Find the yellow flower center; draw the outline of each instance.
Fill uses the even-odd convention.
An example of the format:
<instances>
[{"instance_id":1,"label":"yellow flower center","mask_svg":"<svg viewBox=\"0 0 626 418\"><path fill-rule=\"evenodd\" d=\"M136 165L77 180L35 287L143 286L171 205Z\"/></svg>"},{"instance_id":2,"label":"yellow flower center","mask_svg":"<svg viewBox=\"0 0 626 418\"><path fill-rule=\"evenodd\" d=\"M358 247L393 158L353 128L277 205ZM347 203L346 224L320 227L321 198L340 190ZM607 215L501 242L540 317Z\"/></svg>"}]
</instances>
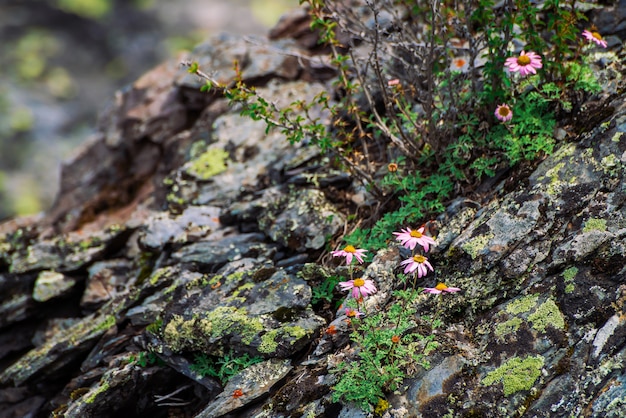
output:
<instances>
[{"instance_id":1,"label":"yellow flower center","mask_svg":"<svg viewBox=\"0 0 626 418\"><path fill-rule=\"evenodd\" d=\"M442 291L448 288L448 286L443 283L438 283L435 288L436 289Z\"/></svg>"},{"instance_id":2,"label":"yellow flower center","mask_svg":"<svg viewBox=\"0 0 626 418\"><path fill-rule=\"evenodd\" d=\"M410 233L410 236L414 238L420 238L424 235L422 233L416 230L412 230Z\"/></svg>"},{"instance_id":3,"label":"yellow flower center","mask_svg":"<svg viewBox=\"0 0 626 418\"><path fill-rule=\"evenodd\" d=\"M524 66L530 64L531 60L527 55L520 55L522 56L518 57L517 62L520 66Z\"/></svg>"},{"instance_id":4,"label":"yellow flower center","mask_svg":"<svg viewBox=\"0 0 626 418\"><path fill-rule=\"evenodd\" d=\"M508 116L510 112L509 108L505 107L506 106L502 106L498 108L498 114L503 117L504 117Z\"/></svg>"},{"instance_id":5,"label":"yellow flower center","mask_svg":"<svg viewBox=\"0 0 626 418\"><path fill-rule=\"evenodd\" d=\"M355 247L351 245L347 245L344 249L345 252L352 253L356 253L356 251Z\"/></svg>"},{"instance_id":6,"label":"yellow flower center","mask_svg":"<svg viewBox=\"0 0 626 418\"><path fill-rule=\"evenodd\" d=\"M419 263L423 263L427 260L426 257L425 257L421 255L414 255L413 258L414 262Z\"/></svg>"},{"instance_id":7,"label":"yellow flower center","mask_svg":"<svg viewBox=\"0 0 626 418\"><path fill-rule=\"evenodd\" d=\"M594 38L598 40L603 40L602 36L597 32L593 32L591 33Z\"/></svg>"},{"instance_id":8,"label":"yellow flower center","mask_svg":"<svg viewBox=\"0 0 626 418\"><path fill-rule=\"evenodd\" d=\"M361 278L357 278L359 279L354 279L353 284L356 287L360 287L364 286L365 282L365 280Z\"/></svg>"}]
</instances>

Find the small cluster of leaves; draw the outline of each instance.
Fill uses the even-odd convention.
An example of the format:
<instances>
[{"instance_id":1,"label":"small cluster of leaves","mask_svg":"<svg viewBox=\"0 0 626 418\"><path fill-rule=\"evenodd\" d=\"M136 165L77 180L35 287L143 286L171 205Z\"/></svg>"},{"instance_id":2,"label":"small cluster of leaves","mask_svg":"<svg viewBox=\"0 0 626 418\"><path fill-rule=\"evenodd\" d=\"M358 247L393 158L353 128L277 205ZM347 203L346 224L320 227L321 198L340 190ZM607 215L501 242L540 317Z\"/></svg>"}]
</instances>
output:
<instances>
[{"instance_id":1,"label":"small cluster of leaves","mask_svg":"<svg viewBox=\"0 0 626 418\"><path fill-rule=\"evenodd\" d=\"M198 354L194 355L194 362L189 366L190 370L202 376L208 376L217 378L223 384L227 382L232 377L248 367L263 361L261 357L255 356L251 356L246 353L242 355L235 355L232 351L221 357L215 357L204 354Z\"/></svg>"},{"instance_id":2,"label":"small cluster of leaves","mask_svg":"<svg viewBox=\"0 0 626 418\"><path fill-rule=\"evenodd\" d=\"M137 356L131 355L129 358L129 362L135 362L141 367L145 367L158 365L161 366L166 364L154 353L149 351L140 351Z\"/></svg>"},{"instance_id":3,"label":"small cluster of leaves","mask_svg":"<svg viewBox=\"0 0 626 418\"><path fill-rule=\"evenodd\" d=\"M333 401L341 400L353 402L365 410L378 403L379 399L384 398L386 392L397 390L404 379L421 368L430 367L426 357L438 346L432 334L425 336L416 331L419 325L415 309L411 307L418 294L415 289L393 292L399 302L391 305L387 312L379 312L360 319L352 318L353 331L350 336L358 351L354 360L340 363L332 372L338 374L338 381L333 387ZM394 337L400 338L396 343Z\"/></svg>"},{"instance_id":4,"label":"small cluster of leaves","mask_svg":"<svg viewBox=\"0 0 626 418\"><path fill-rule=\"evenodd\" d=\"M331 302L334 296L334 291L341 278L335 275L324 278L321 283L317 285L312 287L312 291L311 304L315 305L322 301Z\"/></svg>"}]
</instances>

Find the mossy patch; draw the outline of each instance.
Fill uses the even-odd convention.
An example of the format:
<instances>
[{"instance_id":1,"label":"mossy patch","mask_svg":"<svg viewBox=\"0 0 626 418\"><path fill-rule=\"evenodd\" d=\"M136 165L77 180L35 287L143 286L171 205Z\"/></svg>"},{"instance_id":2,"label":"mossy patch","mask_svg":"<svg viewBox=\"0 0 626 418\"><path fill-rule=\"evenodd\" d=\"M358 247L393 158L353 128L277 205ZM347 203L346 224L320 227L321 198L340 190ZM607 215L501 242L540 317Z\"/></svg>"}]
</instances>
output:
<instances>
[{"instance_id":1,"label":"mossy patch","mask_svg":"<svg viewBox=\"0 0 626 418\"><path fill-rule=\"evenodd\" d=\"M284 327L266 332L261 338L261 343L258 349L259 352L267 354L275 352L278 346L277 337L282 336L290 338L290 344L292 345L305 336L310 332L299 326L284 326Z\"/></svg>"},{"instance_id":2,"label":"mossy patch","mask_svg":"<svg viewBox=\"0 0 626 418\"><path fill-rule=\"evenodd\" d=\"M243 344L249 345L257 334L264 329L260 319L248 315L245 309L228 306L221 306L212 311L202 315L195 315L191 318L186 320L181 315L174 315L165 327L163 334L165 340L172 350L179 351L186 349L196 349L201 350L207 348L207 344L211 344L226 335L239 335Z\"/></svg>"},{"instance_id":3,"label":"mossy patch","mask_svg":"<svg viewBox=\"0 0 626 418\"><path fill-rule=\"evenodd\" d=\"M109 384L105 382L100 385L96 388L86 394L84 401L87 405L93 403L100 394L106 392L110 388Z\"/></svg>"},{"instance_id":4,"label":"mossy patch","mask_svg":"<svg viewBox=\"0 0 626 418\"><path fill-rule=\"evenodd\" d=\"M617 175L622 164L620 160L613 154L609 154L601 159L600 164L602 169L606 174L613 175Z\"/></svg>"},{"instance_id":5,"label":"mossy patch","mask_svg":"<svg viewBox=\"0 0 626 418\"><path fill-rule=\"evenodd\" d=\"M560 310L553 299L548 299L537 308L533 313L529 315L528 319L532 324L532 328L541 332L545 332L547 325L557 329L563 329L565 326L564 318Z\"/></svg>"},{"instance_id":6,"label":"mossy patch","mask_svg":"<svg viewBox=\"0 0 626 418\"><path fill-rule=\"evenodd\" d=\"M546 190L549 195L553 195L557 194L560 190L562 186L561 178L560 177L559 172L566 164L562 162L557 164L551 169L546 172L546 176L549 178L549 183Z\"/></svg>"},{"instance_id":7,"label":"mossy patch","mask_svg":"<svg viewBox=\"0 0 626 418\"><path fill-rule=\"evenodd\" d=\"M497 324L495 330L495 335L500 338L513 333L518 330L523 321L518 317L514 317L504 322Z\"/></svg>"},{"instance_id":8,"label":"mossy patch","mask_svg":"<svg viewBox=\"0 0 626 418\"><path fill-rule=\"evenodd\" d=\"M501 382L503 385L504 396L508 396L517 392L531 389L540 375L544 362L544 358L539 355L535 356L529 356L523 359L518 357L511 358L498 368L490 372L481 381L482 384L488 386Z\"/></svg>"},{"instance_id":9,"label":"mossy patch","mask_svg":"<svg viewBox=\"0 0 626 418\"><path fill-rule=\"evenodd\" d=\"M226 170L227 169L226 162L229 156L227 152L219 148L212 148L207 150L196 158L187 164L187 172L200 180L207 180L216 175Z\"/></svg>"},{"instance_id":10,"label":"mossy patch","mask_svg":"<svg viewBox=\"0 0 626 418\"><path fill-rule=\"evenodd\" d=\"M572 293L575 289L574 280L578 272L578 268L574 267L571 267L563 271L562 275L565 283L565 290L564 288L565 293Z\"/></svg>"},{"instance_id":11,"label":"mossy patch","mask_svg":"<svg viewBox=\"0 0 626 418\"><path fill-rule=\"evenodd\" d=\"M538 294L531 294L512 301L506 306L506 311L509 313L514 315L527 312L536 306L539 296Z\"/></svg>"},{"instance_id":12,"label":"mossy patch","mask_svg":"<svg viewBox=\"0 0 626 418\"><path fill-rule=\"evenodd\" d=\"M597 230L598 231L606 231L606 219L590 218L585 223L583 230L584 233Z\"/></svg>"}]
</instances>

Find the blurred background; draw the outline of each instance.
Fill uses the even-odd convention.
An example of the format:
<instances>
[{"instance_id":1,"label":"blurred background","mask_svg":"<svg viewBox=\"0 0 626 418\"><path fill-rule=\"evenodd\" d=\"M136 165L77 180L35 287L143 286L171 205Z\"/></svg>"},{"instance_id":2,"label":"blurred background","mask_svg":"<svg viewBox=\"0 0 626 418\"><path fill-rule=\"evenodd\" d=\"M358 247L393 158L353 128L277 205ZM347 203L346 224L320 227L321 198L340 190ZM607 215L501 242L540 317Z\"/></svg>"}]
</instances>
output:
<instances>
[{"instance_id":1,"label":"blurred background","mask_svg":"<svg viewBox=\"0 0 626 418\"><path fill-rule=\"evenodd\" d=\"M97 116L113 98L114 92L159 63L175 56L177 51L190 49L196 44L211 36L221 32L264 35L286 11L298 7L299 0L0 0L0 222L12 216L35 214L47 209L51 205L57 191L60 165L93 130Z\"/></svg>"}]
</instances>

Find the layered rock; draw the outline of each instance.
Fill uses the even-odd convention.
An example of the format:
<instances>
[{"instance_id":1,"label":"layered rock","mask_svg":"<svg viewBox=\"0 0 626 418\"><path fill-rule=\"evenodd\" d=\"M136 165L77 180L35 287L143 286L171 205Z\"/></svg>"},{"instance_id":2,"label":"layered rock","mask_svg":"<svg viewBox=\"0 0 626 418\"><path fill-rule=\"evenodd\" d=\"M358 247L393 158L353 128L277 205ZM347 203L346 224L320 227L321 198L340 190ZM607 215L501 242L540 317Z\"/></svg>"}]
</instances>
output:
<instances>
[{"instance_id":1,"label":"layered rock","mask_svg":"<svg viewBox=\"0 0 626 418\"><path fill-rule=\"evenodd\" d=\"M186 56L161 65L116 96L116 102L102 119L100 132L64 168L62 190L53 209L42 218L5 223L0 251L0 409L10 416L58 414L72 417L153 416L367 416L352 405L332 402L333 364L353 359L344 316L323 304L312 306L312 284L343 270L338 266L323 268L318 261L330 237L341 233L349 214L335 197L342 189L355 192L349 174L325 171L319 151L303 143L292 145L278 132L238 115L217 93L200 93L200 81L179 67L180 60L193 59L212 69L223 84L233 80L232 60L240 61L244 79L277 104L306 99L332 87L314 79L319 75L307 60L306 39L275 41L224 36L213 39ZM418 370L398 393L390 394L389 417L623 416L625 392L626 215L624 182L626 157L626 97L622 93L606 107L611 116L573 142L564 144L516 187L498 187L483 204L450 208L440 219L439 244L430 256L438 270L423 283L432 286L440 279L463 289L461 295L418 298L418 313L440 315L444 325L435 335L442 348L430 357L431 368ZM375 280L380 291L368 301L371 310L388 310L397 281L401 249L393 246L376 254L362 276ZM245 370L211 372L209 360L254 358ZM333 324L338 333L322 331Z\"/></svg>"}]
</instances>

